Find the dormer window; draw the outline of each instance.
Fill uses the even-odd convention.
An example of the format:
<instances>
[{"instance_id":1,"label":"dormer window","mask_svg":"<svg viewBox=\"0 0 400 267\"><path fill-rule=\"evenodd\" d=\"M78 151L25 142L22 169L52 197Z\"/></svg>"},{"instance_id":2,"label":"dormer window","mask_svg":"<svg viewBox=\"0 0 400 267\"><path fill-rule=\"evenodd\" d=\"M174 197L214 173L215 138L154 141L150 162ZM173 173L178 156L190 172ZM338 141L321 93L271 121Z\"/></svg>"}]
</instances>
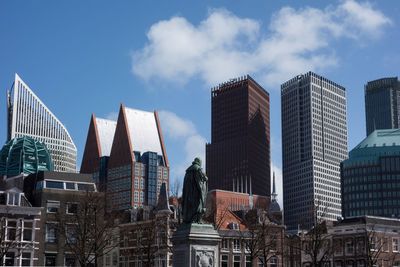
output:
<instances>
[{"instance_id":1,"label":"dormer window","mask_svg":"<svg viewBox=\"0 0 400 267\"><path fill-rule=\"evenodd\" d=\"M228 224L228 228L234 230L239 230L239 224L234 222L232 222Z\"/></svg>"},{"instance_id":2,"label":"dormer window","mask_svg":"<svg viewBox=\"0 0 400 267\"><path fill-rule=\"evenodd\" d=\"M20 194L15 192L8 192L7 195L7 205L18 206L19 206L20 200Z\"/></svg>"}]
</instances>

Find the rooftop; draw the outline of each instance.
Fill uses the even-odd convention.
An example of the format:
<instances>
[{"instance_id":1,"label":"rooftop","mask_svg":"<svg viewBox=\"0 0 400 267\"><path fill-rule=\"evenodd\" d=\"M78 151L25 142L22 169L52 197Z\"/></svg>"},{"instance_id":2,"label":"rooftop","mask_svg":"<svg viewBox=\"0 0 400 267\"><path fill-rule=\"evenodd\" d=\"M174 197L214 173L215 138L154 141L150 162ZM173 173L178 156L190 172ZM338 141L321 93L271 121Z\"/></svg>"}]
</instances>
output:
<instances>
[{"instance_id":1,"label":"rooftop","mask_svg":"<svg viewBox=\"0 0 400 267\"><path fill-rule=\"evenodd\" d=\"M132 146L133 151L138 151L142 153L150 151L151 152L155 152L160 155L163 155L161 145L160 137L158 131L156 119L154 113L125 107L125 113L129 131L130 139Z\"/></svg>"},{"instance_id":2,"label":"rooftop","mask_svg":"<svg viewBox=\"0 0 400 267\"><path fill-rule=\"evenodd\" d=\"M375 147L396 146L400 146L400 129L386 129L382 130L376 130L373 132L365 139L354 148L355 149L365 148L370 147Z\"/></svg>"},{"instance_id":3,"label":"rooftop","mask_svg":"<svg viewBox=\"0 0 400 267\"><path fill-rule=\"evenodd\" d=\"M111 149L115 132L117 122L112 120L104 119L100 118L96 118L97 130L98 132L101 151L101 157L106 156L110 156Z\"/></svg>"}]
</instances>

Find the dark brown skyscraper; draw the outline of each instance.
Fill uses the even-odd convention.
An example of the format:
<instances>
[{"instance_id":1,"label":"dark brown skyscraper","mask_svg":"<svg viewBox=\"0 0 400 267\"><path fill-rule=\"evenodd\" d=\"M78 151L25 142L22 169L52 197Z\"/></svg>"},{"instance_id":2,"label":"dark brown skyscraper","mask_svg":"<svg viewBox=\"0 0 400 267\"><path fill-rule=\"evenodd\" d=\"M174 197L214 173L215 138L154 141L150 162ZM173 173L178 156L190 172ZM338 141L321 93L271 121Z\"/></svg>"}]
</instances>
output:
<instances>
[{"instance_id":1,"label":"dark brown skyscraper","mask_svg":"<svg viewBox=\"0 0 400 267\"><path fill-rule=\"evenodd\" d=\"M215 189L230 190L238 192L249 193L251 192L258 195L270 195L270 132L269 109L269 94L255 81L249 75L223 83L212 89L211 95L212 101L212 128L211 143L206 145L206 171L209 178L209 190Z\"/></svg>"}]
</instances>

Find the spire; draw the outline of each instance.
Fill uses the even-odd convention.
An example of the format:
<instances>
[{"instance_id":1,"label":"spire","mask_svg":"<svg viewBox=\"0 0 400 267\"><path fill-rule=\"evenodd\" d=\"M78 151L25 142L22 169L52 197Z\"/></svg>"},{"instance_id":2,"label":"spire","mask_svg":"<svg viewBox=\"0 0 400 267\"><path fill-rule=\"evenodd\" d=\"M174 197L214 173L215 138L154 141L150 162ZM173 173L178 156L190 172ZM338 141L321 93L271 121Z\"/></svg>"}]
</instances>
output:
<instances>
[{"instance_id":1,"label":"spire","mask_svg":"<svg viewBox=\"0 0 400 267\"><path fill-rule=\"evenodd\" d=\"M272 195L272 201L276 201L277 195L276 191L275 178L275 172L273 172L273 185L272 192L271 197Z\"/></svg>"},{"instance_id":2,"label":"spire","mask_svg":"<svg viewBox=\"0 0 400 267\"><path fill-rule=\"evenodd\" d=\"M169 207L168 196L166 188L166 184L164 183L162 183L160 190L159 196L158 198L158 202L156 207L156 211L161 212L159 211L164 211L171 212L170 208Z\"/></svg>"}]
</instances>

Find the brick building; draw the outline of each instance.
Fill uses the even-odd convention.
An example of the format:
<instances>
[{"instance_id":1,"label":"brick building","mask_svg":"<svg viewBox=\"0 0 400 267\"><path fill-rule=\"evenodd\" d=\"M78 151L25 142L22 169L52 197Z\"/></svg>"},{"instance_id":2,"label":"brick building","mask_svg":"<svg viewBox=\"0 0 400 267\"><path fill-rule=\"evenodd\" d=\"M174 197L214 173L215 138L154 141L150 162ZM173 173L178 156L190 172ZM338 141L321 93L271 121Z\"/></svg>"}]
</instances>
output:
<instances>
[{"instance_id":1,"label":"brick building","mask_svg":"<svg viewBox=\"0 0 400 267\"><path fill-rule=\"evenodd\" d=\"M207 203L207 212L206 216L207 220L213 223L222 239L219 246L220 262L220 267L259 266L283 266L283 254L285 234L283 225L275 222L275 217L271 217L268 212L270 204L270 200L268 197L221 190L212 190L208 192Z\"/></svg>"}]
</instances>

